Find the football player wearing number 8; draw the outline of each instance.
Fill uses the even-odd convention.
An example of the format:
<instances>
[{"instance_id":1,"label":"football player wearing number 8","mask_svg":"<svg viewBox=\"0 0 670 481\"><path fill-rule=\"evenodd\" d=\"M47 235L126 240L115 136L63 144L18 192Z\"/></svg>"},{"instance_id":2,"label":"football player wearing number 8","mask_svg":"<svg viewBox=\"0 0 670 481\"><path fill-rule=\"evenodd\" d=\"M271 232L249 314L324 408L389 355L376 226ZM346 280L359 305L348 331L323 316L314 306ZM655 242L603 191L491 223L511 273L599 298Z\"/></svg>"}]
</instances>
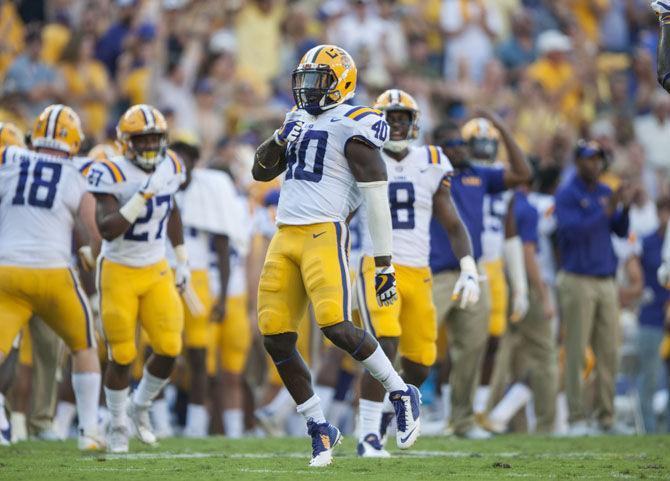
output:
<instances>
[{"instance_id":1,"label":"football player wearing number 8","mask_svg":"<svg viewBox=\"0 0 670 481\"><path fill-rule=\"evenodd\" d=\"M167 382L182 347L183 309L176 286L182 291L188 284L190 275L184 243L181 218L173 197L185 179L184 168L180 159L167 149L167 125L162 113L149 105L134 105L123 114L117 127L117 137L123 155L107 160L103 159L93 164L88 174L89 189L97 199L96 218L103 242L98 264L97 277L101 317L110 357L104 380L106 401L111 416L107 439L109 452L128 452L128 433L126 411L140 440L148 445L156 442L149 419L149 409L152 401ZM137 355L136 336L138 319L148 335L153 353L145 365L142 378L128 405L130 366ZM165 257L166 235L174 248L177 261L174 276Z\"/></svg>"},{"instance_id":2,"label":"football player wearing number 8","mask_svg":"<svg viewBox=\"0 0 670 481\"><path fill-rule=\"evenodd\" d=\"M259 325L266 349L273 360L286 387L298 406L297 410L305 417L312 442L312 459L309 466L326 466L332 461L332 450L341 440L340 431L326 421L318 397L313 393L310 373L296 349L297 329L309 302L313 305L317 323L326 337L361 363L384 387L393 403L398 424L397 445L401 448L409 448L419 436L419 393L416 387L405 384L373 336L351 324L351 294L348 264L349 235L346 219L363 201L368 215L370 232L374 249L376 297L379 304L392 304L396 299L395 274L391 263L392 231L385 167L379 151L388 137L388 126L379 110L343 104L355 93L357 70L347 51L333 45L320 45L308 51L293 72L293 94L298 108L288 115L284 126L257 149L252 170L255 180L268 181L286 171L277 213L278 230L270 243L260 280L258 300Z\"/></svg>"},{"instance_id":3,"label":"football player wearing number 8","mask_svg":"<svg viewBox=\"0 0 670 481\"><path fill-rule=\"evenodd\" d=\"M382 153L389 179L388 187L393 229L393 262L397 277L399 300L389 308L378 306L374 301L373 279L374 275L373 259L367 255L362 258L356 285L356 292L361 319L367 332L376 337L387 356L393 360L400 353L403 378L406 382L419 386L423 383L436 359L437 323L432 291L432 277L429 265L430 238L429 234L430 222L433 214L447 231L452 248L463 266L460 282L453 294L461 297L464 305L476 302L479 296L478 275L472 253L470 238L451 199L450 186L451 165L440 148L430 145L409 145L418 135L419 110L416 101L406 92L392 88L379 95L374 107L383 111L390 128L390 138L384 145ZM359 419L360 435L357 452L362 457L389 457L389 453L383 447L383 439L390 416L382 416L384 393L383 387L366 372L361 381L361 399L359 405Z\"/></svg>"},{"instance_id":4,"label":"football player wearing number 8","mask_svg":"<svg viewBox=\"0 0 670 481\"><path fill-rule=\"evenodd\" d=\"M92 315L87 299L71 261L72 237L76 222L80 222L79 235L86 235L90 230L85 227L93 224L92 218L87 222L82 214L94 201L86 191L86 182L79 170L79 163L73 156L77 154L83 138L79 117L71 108L63 105L51 105L44 110L36 120L32 133L33 152L18 146L0 147L0 365L10 351L13 339L34 314L42 318L66 343L73 353L72 385L75 393L79 423L79 448L83 450L97 450L105 446L97 433L97 411L101 380Z\"/></svg>"}]
</instances>

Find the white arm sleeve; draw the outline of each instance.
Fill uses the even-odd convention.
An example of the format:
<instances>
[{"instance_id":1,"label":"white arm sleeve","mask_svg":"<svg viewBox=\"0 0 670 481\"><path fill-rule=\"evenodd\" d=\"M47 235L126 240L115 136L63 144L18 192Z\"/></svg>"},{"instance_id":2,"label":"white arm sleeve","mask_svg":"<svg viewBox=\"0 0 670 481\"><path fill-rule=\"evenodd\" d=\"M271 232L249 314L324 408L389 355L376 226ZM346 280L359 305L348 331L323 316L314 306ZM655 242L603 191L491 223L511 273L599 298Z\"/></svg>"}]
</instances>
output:
<instances>
[{"instance_id":1,"label":"white arm sleeve","mask_svg":"<svg viewBox=\"0 0 670 481\"><path fill-rule=\"evenodd\" d=\"M523 253L523 246L519 236L515 236L505 240L504 247L504 251L505 263L509 272L511 286L514 294L527 295L528 291L528 286Z\"/></svg>"},{"instance_id":2,"label":"white arm sleeve","mask_svg":"<svg viewBox=\"0 0 670 481\"><path fill-rule=\"evenodd\" d=\"M373 246L373 254L375 257L382 256L391 256L392 252L392 223L389 203L387 181L377 181L373 182L357 182L365 201L368 220L368 226Z\"/></svg>"},{"instance_id":3,"label":"white arm sleeve","mask_svg":"<svg viewBox=\"0 0 670 481\"><path fill-rule=\"evenodd\" d=\"M666 230L662 247L662 262L666 263L670 263L670 223L667 224Z\"/></svg>"}]
</instances>

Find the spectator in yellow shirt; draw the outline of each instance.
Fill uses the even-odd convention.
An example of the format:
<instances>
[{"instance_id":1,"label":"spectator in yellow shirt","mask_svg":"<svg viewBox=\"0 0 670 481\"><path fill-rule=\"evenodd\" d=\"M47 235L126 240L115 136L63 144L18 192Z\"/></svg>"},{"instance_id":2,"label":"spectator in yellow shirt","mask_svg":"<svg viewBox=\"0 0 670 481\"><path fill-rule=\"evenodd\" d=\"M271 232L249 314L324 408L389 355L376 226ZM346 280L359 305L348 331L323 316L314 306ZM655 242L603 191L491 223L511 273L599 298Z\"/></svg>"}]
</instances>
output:
<instances>
[{"instance_id":1,"label":"spectator in yellow shirt","mask_svg":"<svg viewBox=\"0 0 670 481\"><path fill-rule=\"evenodd\" d=\"M549 30L541 34L538 38L537 45L540 58L529 66L528 73L529 78L539 83L549 98L554 107L558 109L562 114L571 119L576 119L579 114L579 104L580 90L576 72L568 56L572 49L571 39L557 30Z\"/></svg>"},{"instance_id":2,"label":"spectator in yellow shirt","mask_svg":"<svg viewBox=\"0 0 670 481\"><path fill-rule=\"evenodd\" d=\"M77 107L83 119L83 127L86 133L99 141L103 133L108 120L108 108L113 99L113 91L104 65L94 58L95 38L89 34L76 34L64 49L61 61L61 71L66 83L69 102Z\"/></svg>"}]
</instances>

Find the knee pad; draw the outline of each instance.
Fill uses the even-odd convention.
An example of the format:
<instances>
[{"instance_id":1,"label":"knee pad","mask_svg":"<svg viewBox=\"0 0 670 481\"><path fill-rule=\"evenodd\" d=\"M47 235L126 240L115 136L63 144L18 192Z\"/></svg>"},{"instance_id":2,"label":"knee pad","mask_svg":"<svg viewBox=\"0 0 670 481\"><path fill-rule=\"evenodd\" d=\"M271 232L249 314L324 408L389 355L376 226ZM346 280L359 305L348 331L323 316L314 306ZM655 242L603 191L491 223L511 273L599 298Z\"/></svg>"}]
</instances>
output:
<instances>
[{"instance_id":1,"label":"knee pad","mask_svg":"<svg viewBox=\"0 0 670 481\"><path fill-rule=\"evenodd\" d=\"M182 341L181 336L177 333L173 334L163 334L152 346L153 350L156 354L168 357L178 357L182 350Z\"/></svg>"},{"instance_id":2,"label":"knee pad","mask_svg":"<svg viewBox=\"0 0 670 481\"><path fill-rule=\"evenodd\" d=\"M120 365L130 365L136 359L137 355L137 350L134 342L129 341L127 342L117 343L109 346L109 350L111 355L111 359L116 363Z\"/></svg>"}]
</instances>

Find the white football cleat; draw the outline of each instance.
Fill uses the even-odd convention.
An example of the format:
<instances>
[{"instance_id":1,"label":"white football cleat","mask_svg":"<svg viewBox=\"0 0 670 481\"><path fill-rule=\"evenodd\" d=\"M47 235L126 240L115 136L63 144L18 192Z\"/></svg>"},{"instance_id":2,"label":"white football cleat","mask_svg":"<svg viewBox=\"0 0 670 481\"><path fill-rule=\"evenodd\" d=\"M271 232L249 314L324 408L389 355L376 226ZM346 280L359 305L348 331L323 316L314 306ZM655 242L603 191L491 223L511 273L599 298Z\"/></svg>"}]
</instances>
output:
<instances>
[{"instance_id":1,"label":"white football cleat","mask_svg":"<svg viewBox=\"0 0 670 481\"><path fill-rule=\"evenodd\" d=\"M125 426L114 426L110 424L107 433L107 451L110 453L128 453L129 449L129 437L128 428Z\"/></svg>"},{"instance_id":2,"label":"white football cleat","mask_svg":"<svg viewBox=\"0 0 670 481\"><path fill-rule=\"evenodd\" d=\"M145 406L141 406L132 401L131 400L128 404L127 412L132 425L139 440L145 444L150 445L156 445L157 439L155 435L151 424L149 411L150 409L150 405Z\"/></svg>"},{"instance_id":3,"label":"white football cleat","mask_svg":"<svg viewBox=\"0 0 670 481\"><path fill-rule=\"evenodd\" d=\"M473 425L473 426L463 433L456 434L460 438L470 440L485 440L490 439L493 437L490 432L477 425Z\"/></svg>"},{"instance_id":4,"label":"white football cleat","mask_svg":"<svg viewBox=\"0 0 670 481\"><path fill-rule=\"evenodd\" d=\"M100 451L104 450L106 446L104 440L99 437L96 433L86 433L80 432L78 439L78 449L81 451Z\"/></svg>"},{"instance_id":5,"label":"white football cleat","mask_svg":"<svg viewBox=\"0 0 670 481\"><path fill-rule=\"evenodd\" d=\"M338 428L328 423L318 424L310 419L307 424L308 428L308 433L312 439L312 458L309 464L310 467L324 467L330 465L332 461L332 451L341 441L342 436Z\"/></svg>"},{"instance_id":6,"label":"white football cleat","mask_svg":"<svg viewBox=\"0 0 670 481\"><path fill-rule=\"evenodd\" d=\"M389 394L389 398L393 404L396 416L397 429L396 436L397 447L401 449L407 449L414 444L420 433L420 413L421 395L417 387L409 384L407 391L395 391Z\"/></svg>"},{"instance_id":7,"label":"white football cleat","mask_svg":"<svg viewBox=\"0 0 670 481\"><path fill-rule=\"evenodd\" d=\"M362 441L359 441L357 448L357 453L359 457L378 458L390 458L391 456L389 452L385 450L376 434L370 433L364 437Z\"/></svg>"}]
</instances>

